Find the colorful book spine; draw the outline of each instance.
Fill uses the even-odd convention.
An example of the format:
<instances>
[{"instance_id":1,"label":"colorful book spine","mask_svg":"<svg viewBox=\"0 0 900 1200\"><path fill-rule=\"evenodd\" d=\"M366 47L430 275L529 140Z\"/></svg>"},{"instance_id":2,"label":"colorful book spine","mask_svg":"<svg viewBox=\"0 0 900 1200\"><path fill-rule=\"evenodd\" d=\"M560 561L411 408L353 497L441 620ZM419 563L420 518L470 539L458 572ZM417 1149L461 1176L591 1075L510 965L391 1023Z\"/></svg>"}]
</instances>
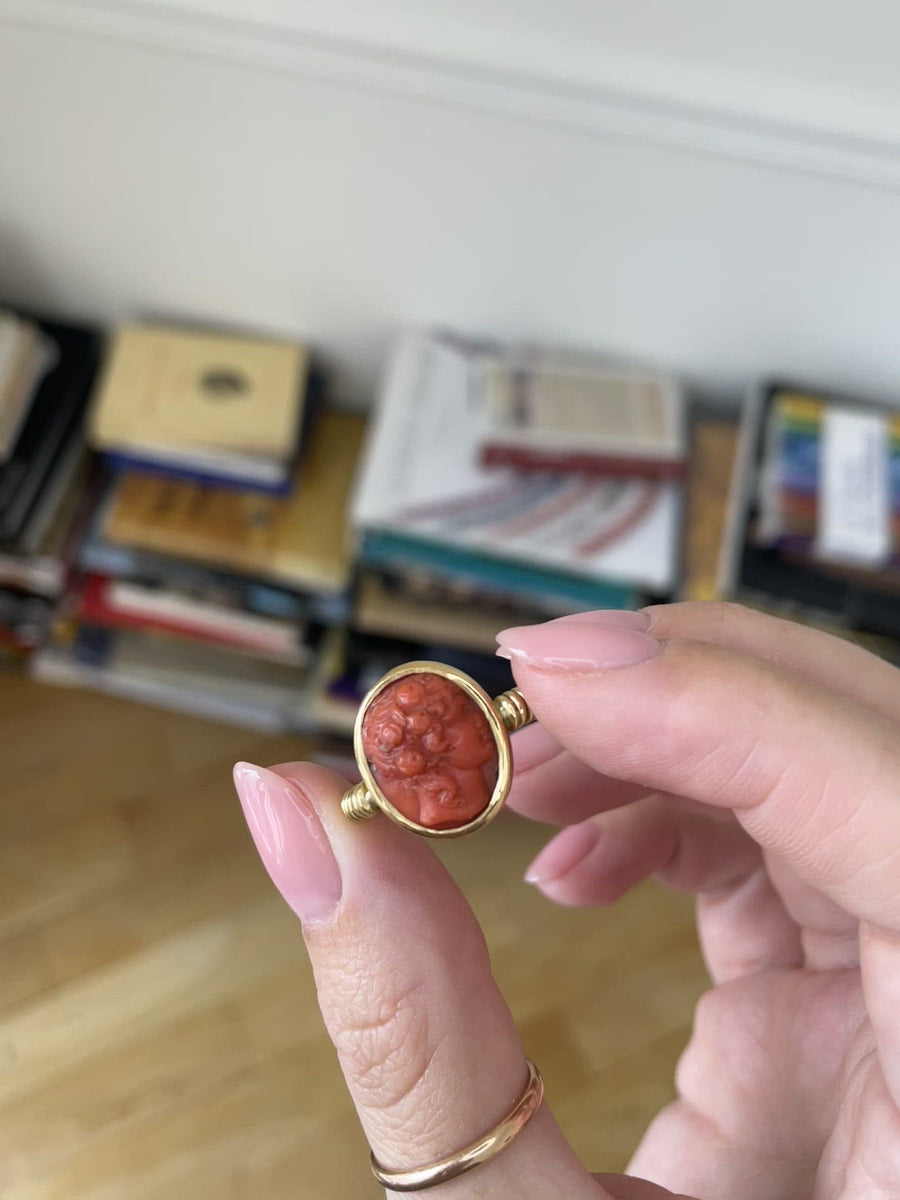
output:
<instances>
[{"instance_id":1,"label":"colorful book spine","mask_svg":"<svg viewBox=\"0 0 900 1200\"><path fill-rule=\"evenodd\" d=\"M484 586L538 603L544 598L569 603L575 608L635 608L639 602L638 592L626 585L587 579L546 570L511 560L501 560L474 552L386 531L368 530L363 537L359 560L366 565L387 568L401 568L412 565L429 568L448 577Z\"/></svg>"}]
</instances>

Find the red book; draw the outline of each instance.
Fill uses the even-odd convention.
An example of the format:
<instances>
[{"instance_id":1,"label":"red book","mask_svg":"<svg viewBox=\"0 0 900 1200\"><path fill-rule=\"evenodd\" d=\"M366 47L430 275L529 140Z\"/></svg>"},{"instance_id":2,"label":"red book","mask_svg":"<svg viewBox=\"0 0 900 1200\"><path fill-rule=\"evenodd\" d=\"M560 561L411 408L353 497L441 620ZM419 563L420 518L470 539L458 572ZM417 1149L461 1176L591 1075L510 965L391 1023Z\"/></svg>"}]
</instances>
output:
<instances>
[{"instance_id":1,"label":"red book","mask_svg":"<svg viewBox=\"0 0 900 1200\"><path fill-rule=\"evenodd\" d=\"M661 481L680 481L686 476L686 463L682 461L669 461L646 458L615 458L596 453L556 452L527 447L486 443L481 447L480 458L482 465L509 467L526 470L618 477L641 477Z\"/></svg>"},{"instance_id":2,"label":"red book","mask_svg":"<svg viewBox=\"0 0 900 1200\"><path fill-rule=\"evenodd\" d=\"M88 574L83 579L77 593L76 616L86 623L115 628L135 628L172 634L302 665L308 661L309 650L302 640L303 629L294 622L248 613L178 593Z\"/></svg>"}]
</instances>

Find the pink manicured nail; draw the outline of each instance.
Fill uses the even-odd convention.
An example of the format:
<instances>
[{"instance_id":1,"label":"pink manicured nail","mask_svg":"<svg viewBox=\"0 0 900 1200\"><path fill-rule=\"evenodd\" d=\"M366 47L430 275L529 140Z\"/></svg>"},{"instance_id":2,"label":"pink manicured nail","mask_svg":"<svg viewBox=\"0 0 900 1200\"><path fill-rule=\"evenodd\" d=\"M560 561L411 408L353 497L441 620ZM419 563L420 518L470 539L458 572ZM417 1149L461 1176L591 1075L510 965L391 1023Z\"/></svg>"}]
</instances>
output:
<instances>
[{"instance_id":1,"label":"pink manicured nail","mask_svg":"<svg viewBox=\"0 0 900 1200\"><path fill-rule=\"evenodd\" d=\"M595 610L587 612L567 615L554 620L552 624L575 623L582 623L594 625L598 627L613 629L617 628L630 629L646 632L650 628L651 620L649 615L645 611L625 610Z\"/></svg>"},{"instance_id":2,"label":"pink manicured nail","mask_svg":"<svg viewBox=\"0 0 900 1200\"><path fill-rule=\"evenodd\" d=\"M501 654L539 668L571 670L594 670L618 668L639 664L657 655L661 649L660 643L646 633L630 627L610 627L595 621L557 621L531 626L513 627L497 634Z\"/></svg>"},{"instance_id":3,"label":"pink manicured nail","mask_svg":"<svg viewBox=\"0 0 900 1200\"><path fill-rule=\"evenodd\" d=\"M527 870L524 877L527 882L540 886L555 882L567 874L585 858L597 846L598 836L596 828L589 820L580 824L568 827L553 838L537 856Z\"/></svg>"},{"instance_id":4,"label":"pink manicured nail","mask_svg":"<svg viewBox=\"0 0 900 1200\"><path fill-rule=\"evenodd\" d=\"M579 624L589 624L598 628L617 629L631 629L644 632L649 630L651 622L649 615L643 611L625 610L596 610L556 618L546 624L552 626L574 623ZM500 657L511 659L510 650L502 644L495 653ZM497 635L498 639L512 630L507 630Z\"/></svg>"},{"instance_id":5,"label":"pink manicured nail","mask_svg":"<svg viewBox=\"0 0 900 1200\"><path fill-rule=\"evenodd\" d=\"M234 767L234 781L251 834L264 865L276 887L301 921L320 919L331 912L341 897L342 883L337 863L320 821L312 806L296 786L273 771L241 761Z\"/></svg>"}]
</instances>

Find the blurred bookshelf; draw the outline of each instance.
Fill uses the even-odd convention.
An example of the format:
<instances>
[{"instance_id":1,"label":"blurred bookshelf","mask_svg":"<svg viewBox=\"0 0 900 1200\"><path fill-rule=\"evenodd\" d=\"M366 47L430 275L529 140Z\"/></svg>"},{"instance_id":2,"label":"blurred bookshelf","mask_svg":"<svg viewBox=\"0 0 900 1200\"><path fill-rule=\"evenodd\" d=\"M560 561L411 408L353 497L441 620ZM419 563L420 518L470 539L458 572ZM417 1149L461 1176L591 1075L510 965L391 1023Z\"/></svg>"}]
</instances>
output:
<instances>
[{"instance_id":1,"label":"blurred bookshelf","mask_svg":"<svg viewBox=\"0 0 900 1200\"><path fill-rule=\"evenodd\" d=\"M665 419L665 437L648 438L645 429L612 430L627 469L610 468L610 445L599 447L603 469L497 464L497 445L482 450L485 395L493 395L493 440L520 436L508 419L509 400L522 401L523 365L497 348L439 333L398 336L369 418L335 408L312 349L304 344L162 325L130 324L102 331L6 309L0 312L0 639L5 664L51 686L80 687L265 730L348 737L362 695L391 665L418 657L455 663L492 691L510 685L509 666L492 653L498 629L589 608L633 605L671 592L677 581L682 407L672 380L607 378L587 365L527 363L535 398L531 453L542 453L540 421L558 397L577 418L586 385L615 402L612 387L629 386L642 400L646 428ZM665 459L661 468L629 467L634 450ZM587 440L577 428L562 432L583 451Z\"/></svg>"},{"instance_id":2,"label":"blurred bookshelf","mask_svg":"<svg viewBox=\"0 0 900 1200\"><path fill-rule=\"evenodd\" d=\"M495 633L504 627L601 607L631 607L672 598L711 599L722 593L736 538L749 538L740 499L748 494L735 419L689 409L678 380L645 372L614 371L597 360L512 348L435 332L401 333L386 358L382 383L366 417L336 408L313 349L302 343L162 325L131 324L103 331L2 308L0 315L0 655L5 666L50 685L88 689L266 731L347 739L364 692L390 667L415 658L456 664L493 692L510 686L509 664L493 655Z\"/></svg>"}]
</instances>

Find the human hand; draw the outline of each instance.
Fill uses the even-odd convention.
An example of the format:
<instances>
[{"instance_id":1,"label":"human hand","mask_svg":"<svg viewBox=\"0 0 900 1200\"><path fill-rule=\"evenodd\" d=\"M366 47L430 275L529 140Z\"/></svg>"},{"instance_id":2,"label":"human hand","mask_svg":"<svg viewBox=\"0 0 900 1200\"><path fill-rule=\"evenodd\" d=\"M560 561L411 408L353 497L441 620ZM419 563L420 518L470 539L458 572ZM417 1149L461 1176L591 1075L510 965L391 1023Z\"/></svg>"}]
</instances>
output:
<instances>
[{"instance_id":1,"label":"human hand","mask_svg":"<svg viewBox=\"0 0 900 1200\"><path fill-rule=\"evenodd\" d=\"M510 803L522 812L567 826L534 863L533 876L546 895L564 903L609 903L640 879L653 874L698 894L698 927L715 986L699 1004L694 1037L679 1067L679 1099L656 1119L631 1165L633 1173L702 1200L900 1196L900 797L900 675L886 664L838 640L731 606L675 605L638 615L589 614L503 634L519 684L541 723L515 735L518 771ZM421 1166L478 1137L507 1109L524 1084L524 1061L514 1026L491 978L485 948L471 911L426 844L381 820L351 827L337 810L344 783L316 766L291 765L272 772L239 767L238 786L255 840L277 886L303 921L326 1020L367 1135L380 1161L399 1167ZM544 1105L518 1138L495 1159L440 1187L435 1196L653 1200L669 1193L629 1177L591 1176L575 1159Z\"/></svg>"}]
</instances>

